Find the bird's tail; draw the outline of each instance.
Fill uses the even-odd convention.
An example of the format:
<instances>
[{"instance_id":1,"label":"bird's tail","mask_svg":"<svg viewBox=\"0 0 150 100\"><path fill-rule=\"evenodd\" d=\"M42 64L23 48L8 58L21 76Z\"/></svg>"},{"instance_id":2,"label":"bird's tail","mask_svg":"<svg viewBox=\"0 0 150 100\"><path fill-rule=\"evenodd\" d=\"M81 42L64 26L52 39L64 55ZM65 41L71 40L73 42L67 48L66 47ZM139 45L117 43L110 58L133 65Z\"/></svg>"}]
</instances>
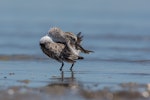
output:
<instances>
[{"instance_id":1,"label":"bird's tail","mask_svg":"<svg viewBox=\"0 0 150 100\"><path fill-rule=\"evenodd\" d=\"M77 59L78 60L81 60L85 58L81 56L79 56L74 58L70 56L71 57L65 58L65 61L72 63L75 63Z\"/></svg>"},{"instance_id":2,"label":"bird's tail","mask_svg":"<svg viewBox=\"0 0 150 100\"><path fill-rule=\"evenodd\" d=\"M77 39L76 48L80 50L81 50L81 52L88 54L92 52L94 51L84 49L81 45L82 39L83 41L83 36L82 36L80 31L77 35Z\"/></svg>"},{"instance_id":3,"label":"bird's tail","mask_svg":"<svg viewBox=\"0 0 150 100\"><path fill-rule=\"evenodd\" d=\"M88 54L92 52L95 52L93 51L84 49L80 44L77 44L81 51L82 52Z\"/></svg>"},{"instance_id":4,"label":"bird's tail","mask_svg":"<svg viewBox=\"0 0 150 100\"><path fill-rule=\"evenodd\" d=\"M84 57L80 56L78 56L78 59L84 59Z\"/></svg>"}]
</instances>

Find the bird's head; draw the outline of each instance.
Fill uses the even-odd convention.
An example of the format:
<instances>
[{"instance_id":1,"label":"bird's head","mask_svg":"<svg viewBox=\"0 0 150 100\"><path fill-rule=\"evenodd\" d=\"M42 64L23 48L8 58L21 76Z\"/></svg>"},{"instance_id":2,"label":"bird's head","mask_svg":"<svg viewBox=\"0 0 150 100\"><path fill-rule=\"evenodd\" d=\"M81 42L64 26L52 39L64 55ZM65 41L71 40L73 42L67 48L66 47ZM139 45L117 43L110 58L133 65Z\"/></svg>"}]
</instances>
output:
<instances>
[{"instance_id":1,"label":"bird's head","mask_svg":"<svg viewBox=\"0 0 150 100\"><path fill-rule=\"evenodd\" d=\"M47 35L43 37L40 39L40 44L44 44L48 42L53 42L53 40Z\"/></svg>"}]
</instances>

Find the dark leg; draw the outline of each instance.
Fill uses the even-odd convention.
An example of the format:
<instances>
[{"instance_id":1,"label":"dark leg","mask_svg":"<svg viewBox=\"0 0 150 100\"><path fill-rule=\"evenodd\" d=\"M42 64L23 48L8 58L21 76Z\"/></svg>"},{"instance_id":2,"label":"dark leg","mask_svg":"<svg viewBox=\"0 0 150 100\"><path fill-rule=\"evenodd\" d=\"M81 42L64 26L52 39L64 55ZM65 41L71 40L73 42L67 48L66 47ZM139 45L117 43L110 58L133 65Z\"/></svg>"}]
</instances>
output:
<instances>
[{"instance_id":1,"label":"dark leg","mask_svg":"<svg viewBox=\"0 0 150 100\"><path fill-rule=\"evenodd\" d=\"M72 69L74 65L74 64L73 62L70 68L71 72L72 70Z\"/></svg>"},{"instance_id":2,"label":"dark leg","mask_svg":"<svg viewBox=\"0 0 150 100\"><path fill-rule=\"evenodd\" d=\"M61 71L61 75L62 81L63 83L64 77L64 73L65 72Z\"/></svg>"},{"instance_id":3,"label":"dark leg","mask_svg":"<svg viewBox=\"0 0 150 100\"><path fill-rule=\"evenodd\" d=\"M74 78L74 73L71 69L70 73L71 71L71 79L73 82Z\"/></svg>"},{"instance_id":4,"label":"dark leg","mask_svg":"<svg viewBox=\"0 0 150 100\"><path fill-rule=\"evenodd\" d=\"M62 60L62 64L60 68L60 70L61 72L64 65L64 62Z\"/></svg>"}]
</instances>

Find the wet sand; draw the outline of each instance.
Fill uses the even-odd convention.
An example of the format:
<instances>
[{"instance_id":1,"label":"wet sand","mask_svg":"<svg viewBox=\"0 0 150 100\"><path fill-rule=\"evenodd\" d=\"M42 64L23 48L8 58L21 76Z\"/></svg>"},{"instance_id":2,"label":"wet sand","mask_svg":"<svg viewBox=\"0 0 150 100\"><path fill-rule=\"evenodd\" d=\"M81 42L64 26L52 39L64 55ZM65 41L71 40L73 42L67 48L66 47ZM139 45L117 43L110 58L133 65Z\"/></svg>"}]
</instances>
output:
<instances>
[{"instance_id":1,"label":"wet sand","mask_svg":"<svg viewBox=\"0 0 150 100\"><path fill-rule=\"evenodd\" d=\"M107 83L103 83L104 80L97 80L97 82L90 81L92 82L85 81L85 82L80 79L80 77L76 77L80 72L83 77L85 73L86 72L76 71L61 71L57 70L58 74L48 74L48 72L42 71L40 65L39 67L41 71L38 77L38 75L36 71L38 71L38 66L35 67L31 70L32 69L30 69L32 73L30 75L26 68L22 69L17 69L16 65L11 65L12 69L8 65L5 67L6 68L2 68L0 81L0 100L50 100L48 99L55 100L149 100L150 98L150 84L144 84L133 82L113 83L109 82ZM17 63L22 61L26 61L22 63L28 62L31 63L30 60L39 61L41 60L41 62L45 61L46 59L35 56L23 55L4 55L0 56L1 61L8 62L13 61L13 63ZM18 76L24 74L26 75L24 76L18 77ZM46 78L45 79L44 81L42 77ZM88 75L91 72L87 72ZM98 75L100 74L98 73L94 73ZM19 73L16 71L19 70ZM36 72L32 71L33 69ZM111 79L111 77L108 78ZM44 74L41 73L46 73Z\"/></svg>"},{"instance_id":2,"label":"wet sand","mask_svg":"<svg viewBox=\"0 0 150 100\"><path fill-rule=\"evenodd\" d=\"M111 88L108 88L106 87L102 89L98 90L92 90L92 89L94 86L95 89L96 85L92 86L93 87L86 87L82 84L78 83L71 83L73 82L67 83L63 83L52 83L46 86L42 87L34 88L23 86L13 86L6 89L1 89L0 92L0 99L3 100L50 100L48 99L55 100L149 100L150 98L150 84L142 84L142 85L135 83L123 83L118 85L118 87L121 89L117 90L111 90ZM27 80L24 80L19 82L24 82L25 84L29 84ZM66 78L62 79L65 80L65 79ZM96 84L99 85L101 84Z\"/></svg>"}]
</instances>

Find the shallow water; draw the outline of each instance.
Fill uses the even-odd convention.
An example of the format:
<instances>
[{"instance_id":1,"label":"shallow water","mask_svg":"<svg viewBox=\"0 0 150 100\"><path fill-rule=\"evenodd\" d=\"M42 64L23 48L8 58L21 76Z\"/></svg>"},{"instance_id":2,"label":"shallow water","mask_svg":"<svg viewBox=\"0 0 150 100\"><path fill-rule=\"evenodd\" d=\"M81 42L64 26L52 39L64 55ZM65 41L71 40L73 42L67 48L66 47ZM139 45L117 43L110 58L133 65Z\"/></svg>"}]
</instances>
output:
<instances>
[{"instance_id":1,"label":"shallow water","mask_svg":"<svg viewBox=\"0 0 150 100\"><path fill-rule=\"evenodd\" d=\"M35 92L34 88L40 88L44 87L48 85L57 84L69 84L75 83L79 90L84 90L85 94L87 88L94 92L90 93L97 93L97 91L103 91L104 87L110 89L109 93L115 93L120 90L120 84L130 84L138 84L139 88L142 84L146 86L150 83L150 55L149 57L150 49L150 24L149 1L131 0L133 1L127 0L126 1L114 0L113 2L110 0L107 2L103 0L86 1L82 1L76 0L75 2L66 0L64 2L44 0L45 1L37 1L33 0L29 1L21 1L17 0L13 1L2 0L0 4L0 10L1 14L0 19L0 66L0 90L7 89L11 87L24 87L31 89ZM76 33L80 32L84 35L83 46L86 48L94 51L94 53L87 55L82 55L85 59L76 63L72 72L69 70L70 64L65 63L64 67L63 72L59 71L59 68L61 64L51 59L44 55L40 49L39 44L39 40L42 36L46 34L50 27L55 26L59 27L65 31L70 31ZM79 99L86 99L81 92ZM140 90L137 90L138 93L144 93ZM126 88L121 88L122 91L126 90ZM44 99L46 94L40 98ZM75 92L75 96L80 94L76 93ZM150 95L148 90L148 97ZM127 93L131 93L128 90ZM145 91L147 88L144 87ZM141 99L139 98L133 98L136 99ZM122 95L122 100L124 97ZM113 98L108 98L110 100ZM69 94L70 96L73 94Z\"/></svg>"}]
</instances>

